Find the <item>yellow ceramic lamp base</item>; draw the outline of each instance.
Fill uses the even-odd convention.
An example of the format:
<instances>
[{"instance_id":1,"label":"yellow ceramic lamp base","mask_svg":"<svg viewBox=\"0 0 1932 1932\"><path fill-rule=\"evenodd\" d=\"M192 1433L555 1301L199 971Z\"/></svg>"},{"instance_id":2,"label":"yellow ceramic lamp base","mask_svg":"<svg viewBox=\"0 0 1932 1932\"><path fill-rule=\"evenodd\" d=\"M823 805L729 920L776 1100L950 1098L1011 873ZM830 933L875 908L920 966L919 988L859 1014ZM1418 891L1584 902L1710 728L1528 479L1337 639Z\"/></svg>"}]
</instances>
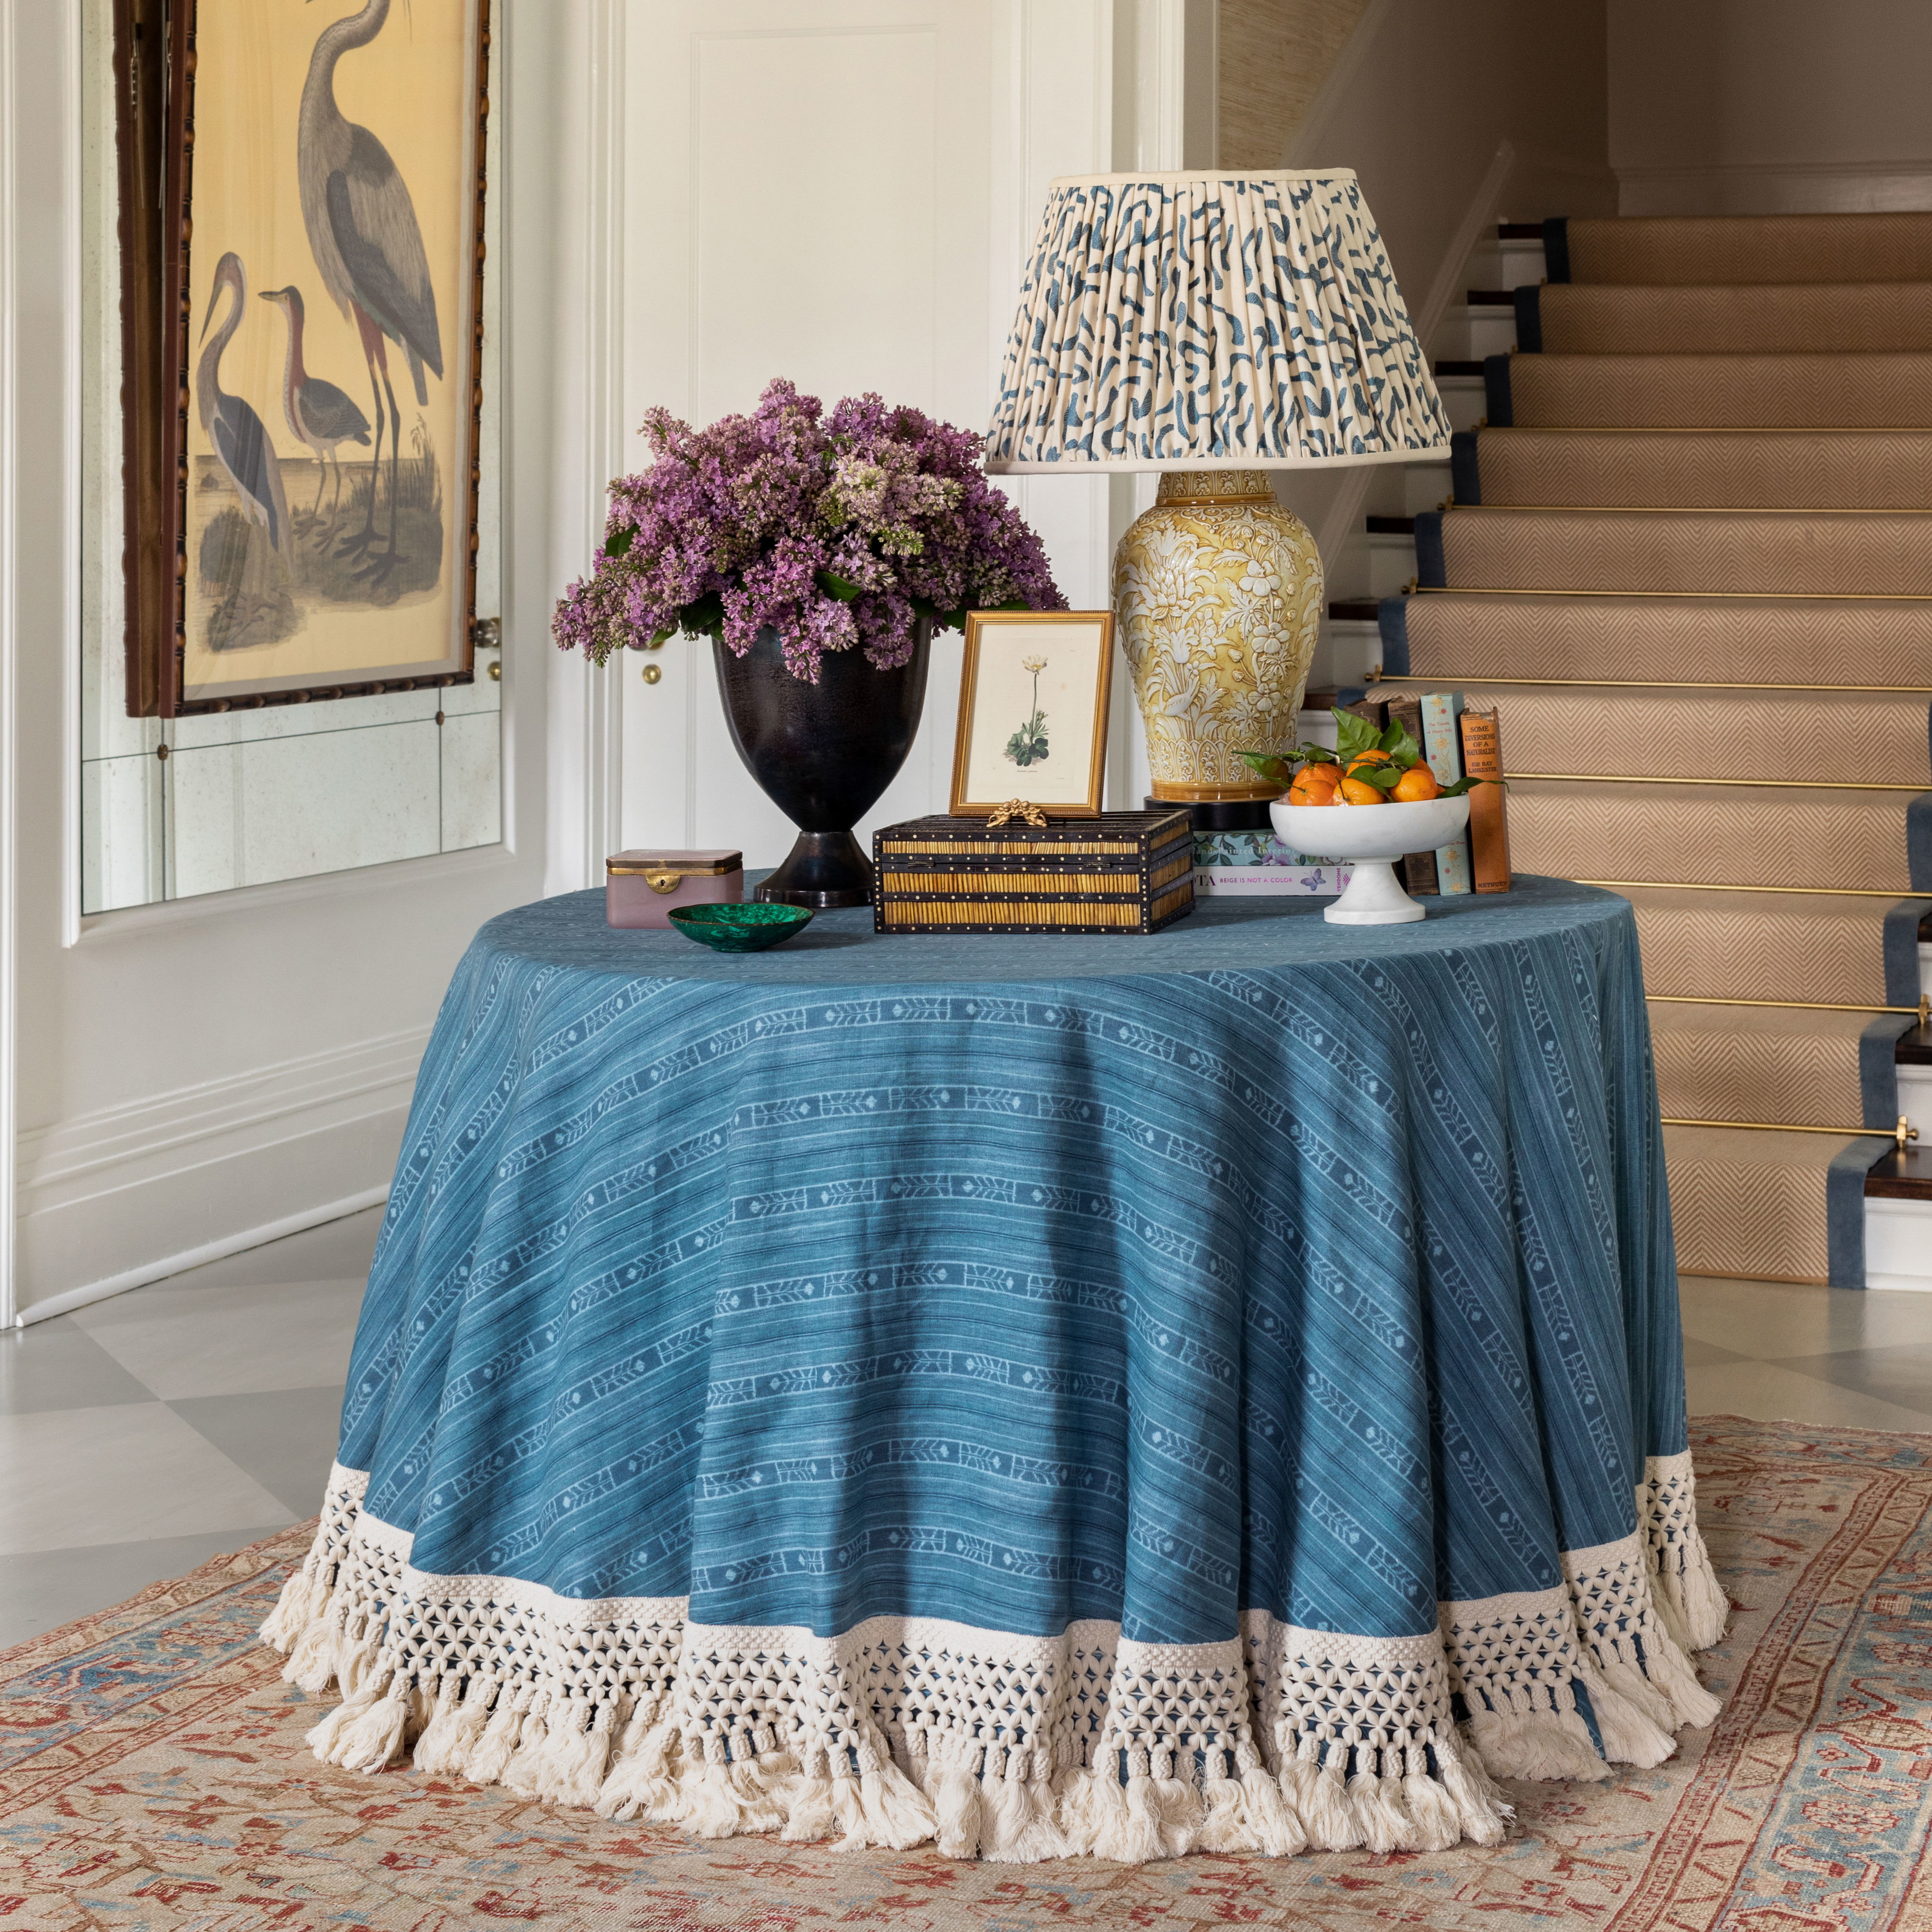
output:
<instances>
[{"instance_id":1,"label":"yellow ceramic lamp base","mask_svg":"<svg viewBox=\"0 0 1932 1932\"><path fill-rule=\"evenodd\" d=\"M1259 778L1237 755L1242 750L1284 751L1298 741L1298 717L1318 639L1324 587L1320 554L1305 524L1276 501L1265 470L1166 473L1156 502L1124 535L1114 559L1113 587L1117 622L1145 729L1154 798L1184 803L1269 800L1280 789Z\"/></svg>"}]
</instances>

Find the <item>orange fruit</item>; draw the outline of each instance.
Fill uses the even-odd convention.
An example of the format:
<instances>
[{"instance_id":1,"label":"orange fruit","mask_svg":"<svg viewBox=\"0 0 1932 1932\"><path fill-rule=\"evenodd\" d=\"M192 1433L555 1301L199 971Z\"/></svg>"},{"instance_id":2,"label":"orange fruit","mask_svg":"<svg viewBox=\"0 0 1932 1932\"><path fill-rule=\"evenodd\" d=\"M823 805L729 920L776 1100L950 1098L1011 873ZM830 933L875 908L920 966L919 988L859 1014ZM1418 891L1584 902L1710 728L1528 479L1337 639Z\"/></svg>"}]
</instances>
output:
<instances>
[{"instance_id":1,"label":"orange fruit","mask_svg":"<svg viewBox=\"0 0 1932 1932\"><path fill-rule=\"evenodd\" d=\"M1424 802L1436 797L1442 789L1430 766L1425 763L1419 763L1404 772L1393 789L1392 797L1396 802Z\"/></svg>"},{"instance_id":2,"label":"orange fruit","mask_svg":"<svg viewBox=\"0 0 1932 1932\"><path fill-rule=\"evenodd\" d=\"M1378 805L1386 801L1382 791L1364 780L1346 777L1340 789L1342 798L1352 806Z\"/></svg>"},{"instance_id":3,"label":"orange fruit","mask_svg":"<svg viewBox=\"0 0 1932 1932\"><path fill-rule=\"evenodd\" d=\"M1364 766L1378 766L1394 763L1389 754L1377 751L1370 751L1360 754L1348 762L1345 776L1350 776Z\"/></svg>"},{"instance_id":4,"label":"orange fruit","mask_svg":"<svg viewBox=\"0 0 1932 1932\"><path fill-rule=\"evenodd\" d=\"M1312 763L1303 766L1296 778L1297 784L1306 781L1325 784L1331 788L1340 784L1345 774L1339 764L1332 763Z\"/></svg>"},{"instance_id":5,"label":"orange fruit","mask_svg":"<svg viewBox=\"0 0 1932 1932\"><path fill-rule=\"evenodd\" d=\"M1310 806L1333 806L1336 802L1336 790L1332 784L1306 782L1305 775L1297 778L1287 795L1288 802L1294 805Z\"/></svg>"}]
</instances>

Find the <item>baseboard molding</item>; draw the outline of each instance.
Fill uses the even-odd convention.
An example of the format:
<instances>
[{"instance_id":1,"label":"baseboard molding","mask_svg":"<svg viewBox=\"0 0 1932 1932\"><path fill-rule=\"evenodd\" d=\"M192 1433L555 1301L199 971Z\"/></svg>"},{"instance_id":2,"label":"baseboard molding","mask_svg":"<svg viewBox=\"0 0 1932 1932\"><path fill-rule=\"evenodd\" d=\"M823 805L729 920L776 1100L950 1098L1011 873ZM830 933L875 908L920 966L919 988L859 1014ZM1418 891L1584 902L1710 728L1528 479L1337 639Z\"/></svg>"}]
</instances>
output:
<instances>
[{"instance_id":1,"label":"baseboard molding","mask_svg":"<svg viewBox=\"0 0 1932 1932\"><path fill-rule=\"evenodd\" d=\"M374 1204L386 1197L428 1029L418 1028L74 1119L22 1135L16 1174L18 1320L29 1323Z\"/></svg>"},{"instance_id":2,"label":"baseboard molding","mask_svg":"<svg viewBox=\"0 0 1932 1932\"><path fill-rule=\"evenodd\" d=\"M1932 210L1932 160L1900 163L1735 164L1681 167L1627 167L1617 169L1618 211L1623 216L1682 216Z\"/></svg>"}]
</instances>

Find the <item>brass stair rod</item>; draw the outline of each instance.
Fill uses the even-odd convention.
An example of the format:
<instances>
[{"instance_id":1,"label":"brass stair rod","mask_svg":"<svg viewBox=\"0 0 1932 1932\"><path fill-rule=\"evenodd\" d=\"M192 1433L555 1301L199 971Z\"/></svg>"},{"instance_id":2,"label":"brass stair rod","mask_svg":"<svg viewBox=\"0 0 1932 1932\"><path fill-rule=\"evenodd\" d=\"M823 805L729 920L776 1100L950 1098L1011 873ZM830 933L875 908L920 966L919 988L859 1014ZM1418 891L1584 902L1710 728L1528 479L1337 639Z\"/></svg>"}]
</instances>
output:
<instances>
[{"instance_id":1,"label":"brass stair rod","mask_svg":"<svg viewBox=\"0 0 1932 1932\"><path fill-rule=\"evenodd\" d=\"M1932 891L1906 889L1830 888L1741 884L1579 878L1573 882L1610 890L1676 890L1768 893L1811 896L1869 896L1893 900L1916 898L1932 899Z\"/></svg>"},{"instance_id":2,"label":"brass stair rod","mask_svg":"<svg viewBox=\"0 0 1932 1932\"><path fill-rule=\"evenodd\" d=\"M1389 673L1378 665L1365 674L1365 682L1443 684L1462 687L1495 686L1768 692L1808 694L1840 693L1886 695L1932 694L1932 686L1806 684L1682 680L1634 680L1601 678L1526 678L1493 676L1469 673Z\"/></svg>"},{"instance_id":3,"label":"brass stair rod","mask_svg":"<svg viewBox=\"0 0 1932 1932\"><path fill-rule=\"evenodd\" d=\"M1922 1028L1932 1028L1932 994L1923 994L1916 1006L1768 1000L1706 996L1663 995L1646 993L1646 1000L1653 1002L1708 1004L1778 1009L1916 1015Z\"/></svg>"},{"instance_id":4,"label":"brass stair rod","mask_svg":"<svg viewBox=\"0 0 1932 1932\"><path fill-rule=\"evenodd\" d=\"M1918 1140L1918 1130L1902 1114L1893 1129L1826 1126L1806 1124L1660 1117L1664 1125L1770 1131L1790 1131L1833 1135L1842 1137L1874 1137L1892 1139L1901 1154L1905 1151L1908 1143Z\"/></svg>"},{"instance_id":5,"label":"brass stair rod","mask_svg":"<svg viewBox=\"0 0 1932 1932\"><path fill-rule=\"evenodd\" d=\"M1569 782L1698 785L1786 789L1849 789L1918 794L1932 790L1932 784L1888 782L1806 781L1801 788L1789 780L1665 775L1640 775L1559 773L1510 770L1505 774L1508 779Z\"/></svg>"}]
</instances>

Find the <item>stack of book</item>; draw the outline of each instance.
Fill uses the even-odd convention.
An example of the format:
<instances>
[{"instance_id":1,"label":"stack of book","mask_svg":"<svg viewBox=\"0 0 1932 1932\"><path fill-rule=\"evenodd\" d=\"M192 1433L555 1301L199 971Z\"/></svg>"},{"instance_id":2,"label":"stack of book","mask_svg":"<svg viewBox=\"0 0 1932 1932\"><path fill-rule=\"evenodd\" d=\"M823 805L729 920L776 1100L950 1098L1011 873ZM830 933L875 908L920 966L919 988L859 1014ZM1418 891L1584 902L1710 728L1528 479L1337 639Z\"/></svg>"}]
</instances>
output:
<instances>
[{"instance_id":1,"label":"stack of book","mask_svg":"<svg viewBox=\"0 0 1932 1932\"><path fill-rule=\"evenodd\" d=\"M1460 692L1437 692L1378 699L1365 695L1342 706L1383 729L1391 722L1400 723L1418 746L1439 782L1448 785L1466 776L1498 781L1473 788L1468 830L1450 846L1407 855L1402 862L1404 883L1411 895L1450 895L1508 891L1511 882L1498 713L1468 710ZM1348 883L1351 869L1324 857L1293 852L1270 832L1196 833L1194 882L1197 895L1339 893ZM1331 716L1304 712L1300 731L1304 740L1333 744L1336 731Z\"/></svg>"}]
</instances>

